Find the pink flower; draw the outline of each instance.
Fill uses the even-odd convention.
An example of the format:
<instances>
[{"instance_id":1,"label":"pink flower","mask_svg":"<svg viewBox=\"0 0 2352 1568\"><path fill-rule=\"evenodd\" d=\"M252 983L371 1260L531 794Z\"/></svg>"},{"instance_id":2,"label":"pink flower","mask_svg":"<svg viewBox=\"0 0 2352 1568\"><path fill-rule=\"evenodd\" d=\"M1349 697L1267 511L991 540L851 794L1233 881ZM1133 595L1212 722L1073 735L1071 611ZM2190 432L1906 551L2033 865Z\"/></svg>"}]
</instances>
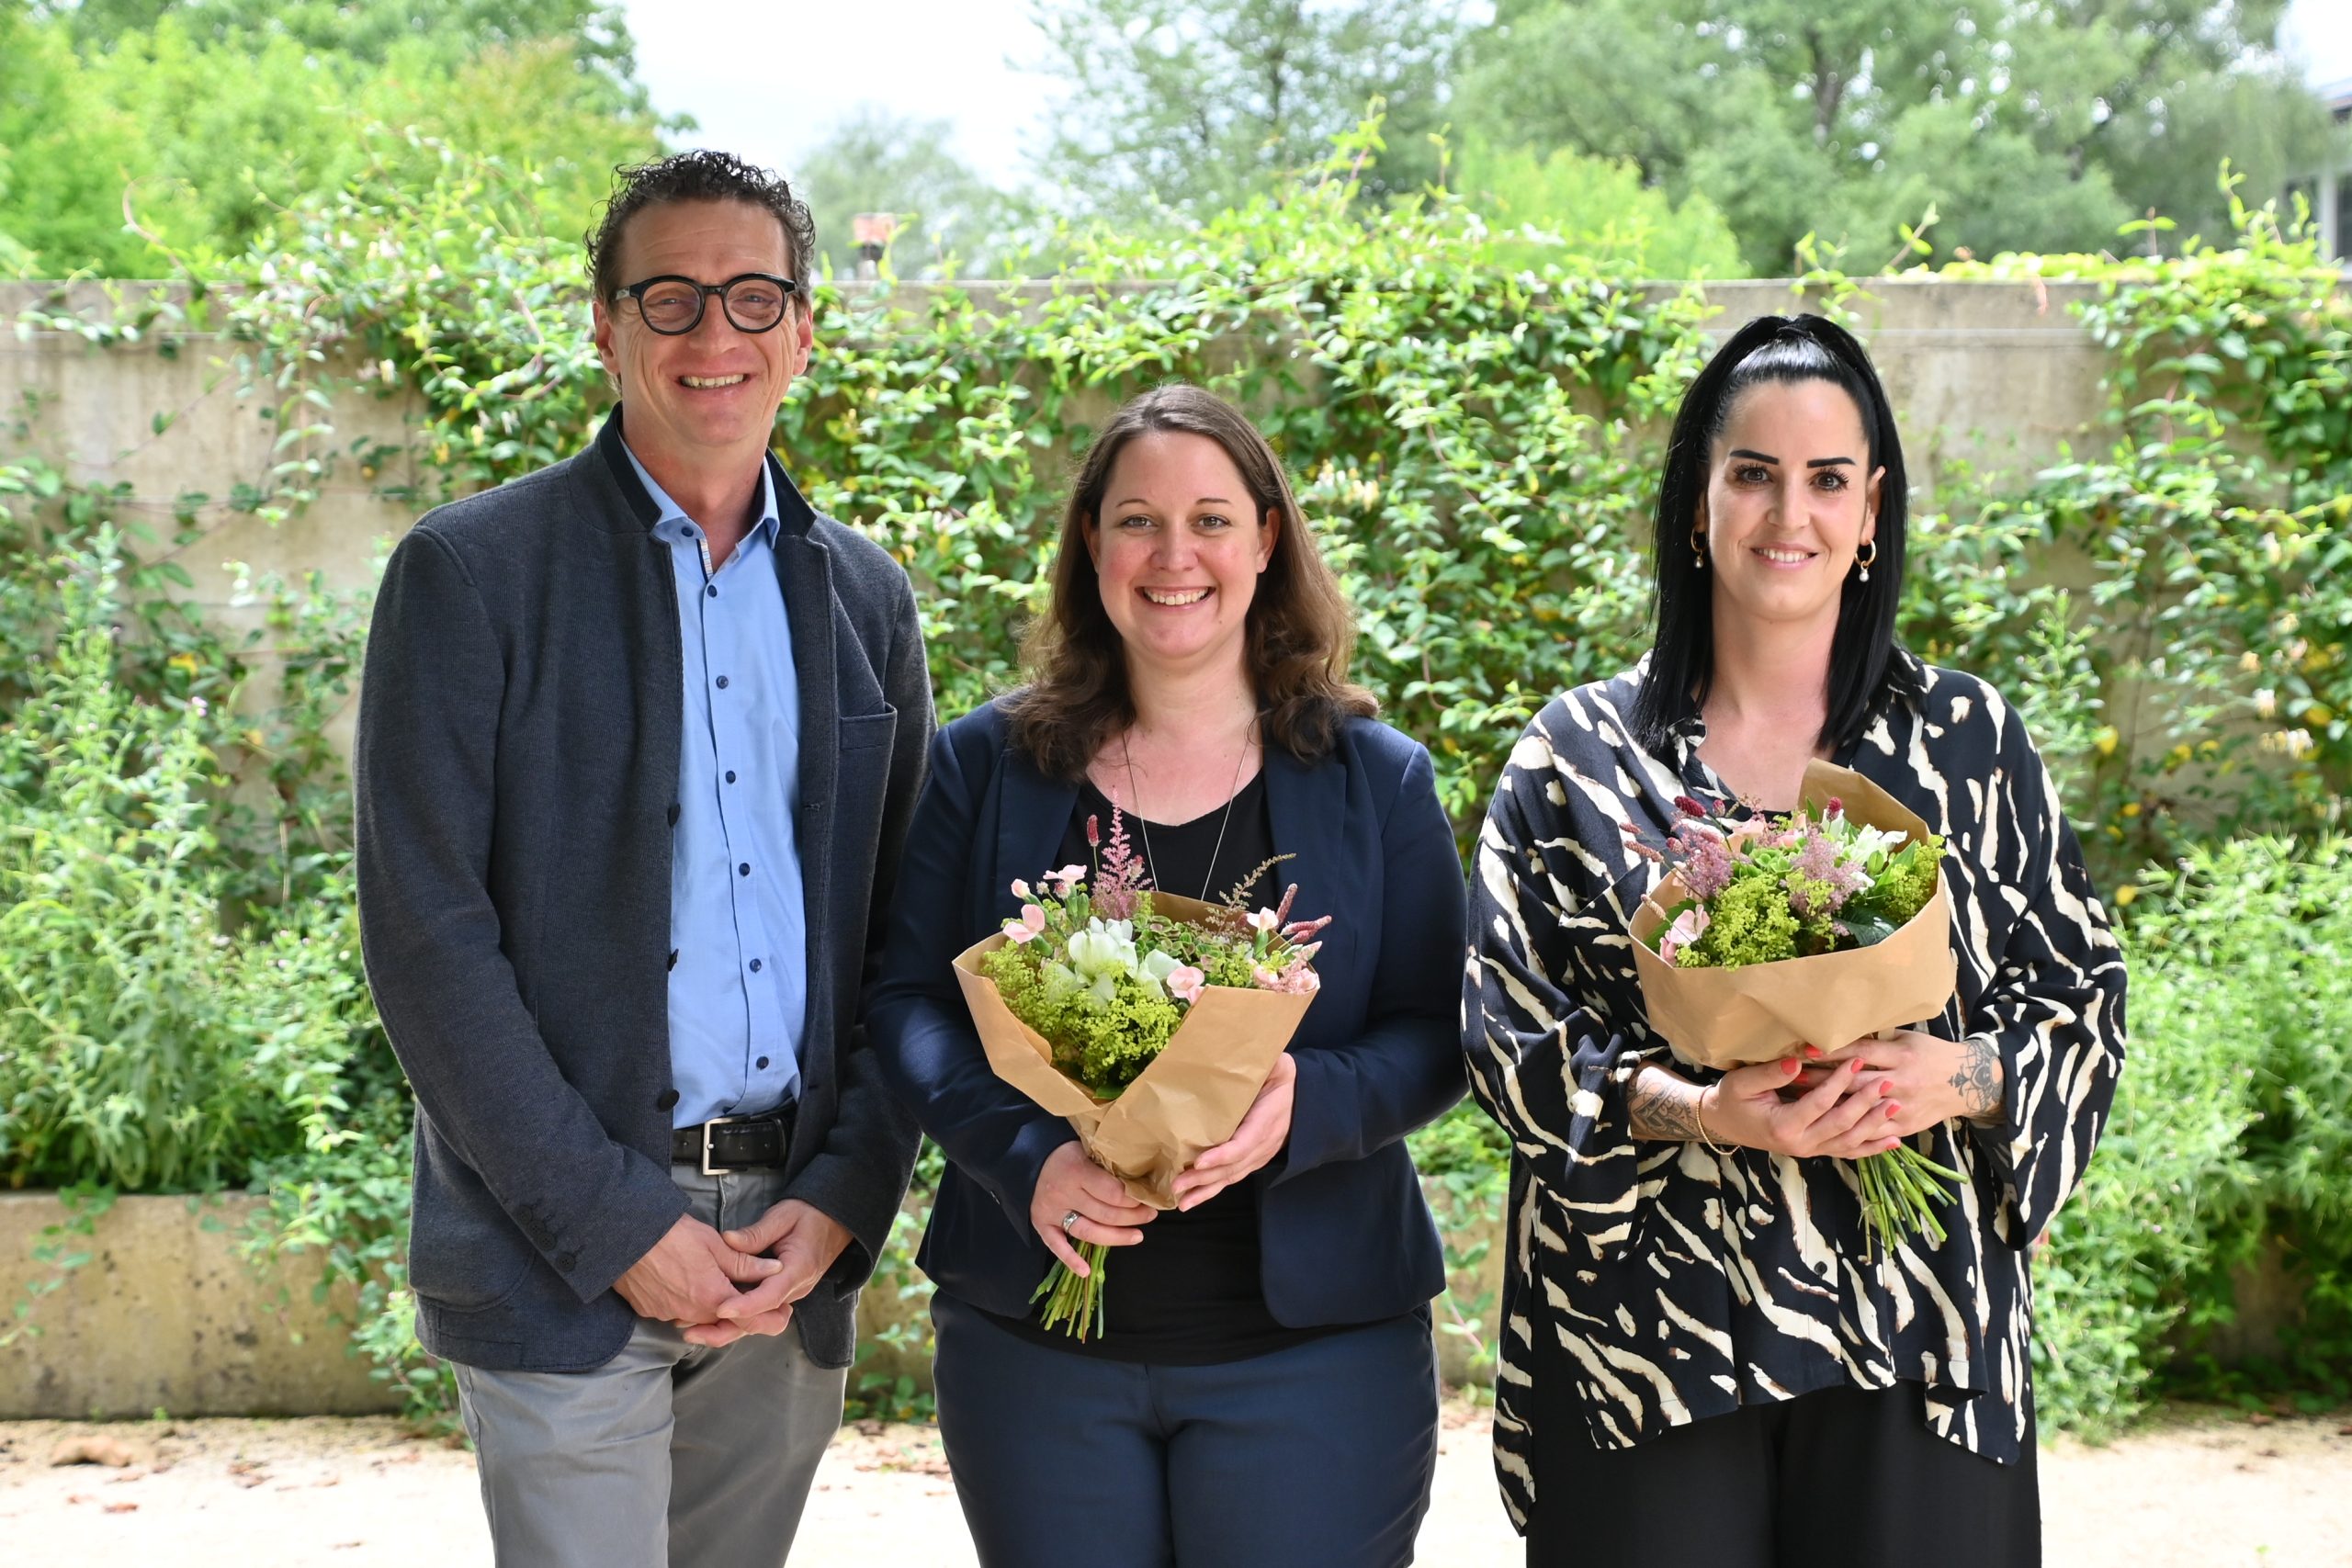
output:
<instances>
[{"instance_id":1,"label":"pink flower","mask_svg":"<svg viewBox=\"0 0 2352 1568\"><path fill-rule=\"evenodd\" d=\"M1256 987L1272 992L1296 995L1314 995L1319 988L1319 977L1316 971L1303 963L1297 963L1279 973L1261 964L1253 968L1252 980Z\"/></svg>"},{"instance_id":2,"label":"pink flower","mask_svg":"<svg viewBox=\"0 0 2352 1568\"><path fill-rule=\"evenodd\" d=\"M1864 882L1864 874L1853 866L1839 864L1838 844L1826 833L1815 829L1810 832L1786 881L1792 910L1801 917L1810 917L1814 912L1807 889L1814 885L1824 885L1828 888L1824 913L1835 915Z\"/></svg>"},{"instance_id":3,"label":"pink flower","mask_svg":"<svg viewBox=\"0 0 2352 1568\"><path fill-rule=\"evenodd\" d=\"M1038 904L1031 903L1023 906L1019 919L1005 921L1004 933L1014 943L1024 943L1043 932L1046 923L1046 913Z\"/></svg>"},{"instance_id":4,"label":"pink flower","mask_svg":"<svg viewBox=\"0 0 2352 1568\"><path fill-rule=\"evenodd\" d=\"M1200 969L1187 965L1180 965L1170 973L1165 981L1168 990L1179 999L1190 1003L1197 1000L1204 988L1205 976Z\"/></svg>"},{"instance_id":5,"label":"pink flower","mask_svg":"<svg viewBox=\"0 0 2352 1568\"><path fill-rule=\"evenodd\" d=\"M1083 881L1087 874L1084 866L1070 864L1046 874L1045 879L1051 886L1055 897L1068 899L1072 888Z\"/></svg>"},{"instance_id":6,"label":"pink flower","mask_svg":"<svg viewBox=\"0 0 2352 1568\"><path fill-rule=\"evenodd\" d=\"M1728 886L1734 876L1735 863L1724 842L1717 837L1692 835L1681 870L1683 883L1693 896L1702 900L1714 897Z\"/></svg>"},{"instance_id":7,"label":"pink flower","mask_svg":"<svg viewBox=\"0 0 2352 1568\"><path fill-rule=\"evenodd\" d=\"M1261 908L1246 917L1249 926L1261 932L1273 933L1281 923L1281 915L1275 909Z\"/></svg>"},{"instance_id":8,"label":"pink flower","mask_svg":"<svg viewBox=\"0 0 2352 1568\"><path fill-rule=\"evenodd\" d=\"M1711 918L1703 908L1690 908L1681 913L1660 940L1658 950L1660 957L1670 964L1674 963L1678 953L1695 944L1711 923Z\"/></svg>"}]
</instances>

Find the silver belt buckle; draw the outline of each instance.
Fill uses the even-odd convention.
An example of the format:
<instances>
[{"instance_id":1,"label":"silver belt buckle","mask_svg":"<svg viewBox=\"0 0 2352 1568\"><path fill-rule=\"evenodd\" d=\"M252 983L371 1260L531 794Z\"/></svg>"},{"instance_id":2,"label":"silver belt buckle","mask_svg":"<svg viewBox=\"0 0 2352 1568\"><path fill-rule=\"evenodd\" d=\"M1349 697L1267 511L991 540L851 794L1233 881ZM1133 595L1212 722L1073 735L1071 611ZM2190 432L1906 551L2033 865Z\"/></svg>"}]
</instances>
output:
<instances>
[{"instance_id":1,"label":"silver belt buckle","mask_svg":"<svg viewBox=\"0 0 2352 1568\"><path fill-rule=\"evenodd\" d=\"M712 1153L713 1129L721 1125L749 1120L742 1116L712 1117L703 1124L702 1146L700 1171L704 1176L715 1176L722 1173L714 1166Z\"/></svg>"}]
</instances>

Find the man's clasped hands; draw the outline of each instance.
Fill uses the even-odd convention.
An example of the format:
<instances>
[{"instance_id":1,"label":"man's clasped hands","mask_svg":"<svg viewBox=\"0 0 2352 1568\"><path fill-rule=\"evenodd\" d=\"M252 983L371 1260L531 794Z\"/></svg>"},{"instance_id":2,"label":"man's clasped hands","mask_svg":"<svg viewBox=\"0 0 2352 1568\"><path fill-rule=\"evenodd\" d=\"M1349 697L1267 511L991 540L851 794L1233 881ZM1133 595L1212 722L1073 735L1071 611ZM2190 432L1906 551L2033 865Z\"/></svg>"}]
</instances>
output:
<instances>
[{"instance_id":1,"label":"man's clasped hands","mask_svg":"<svg viewBox=\"0 0 2352 1568\"><path fill-rule=\"evenodd\" d=\"M771 1207L751 1227L721 1232L689 1214L682 1215L654 1247L619 1277L615 1288L640 1317L677 1325L691 1344L720 1348L748 1335L778 1335L789 1325L794 1304L812 1292L852 1239L847 1228L800 1199L786 1199Z\"/></svg>"}]
</instances>

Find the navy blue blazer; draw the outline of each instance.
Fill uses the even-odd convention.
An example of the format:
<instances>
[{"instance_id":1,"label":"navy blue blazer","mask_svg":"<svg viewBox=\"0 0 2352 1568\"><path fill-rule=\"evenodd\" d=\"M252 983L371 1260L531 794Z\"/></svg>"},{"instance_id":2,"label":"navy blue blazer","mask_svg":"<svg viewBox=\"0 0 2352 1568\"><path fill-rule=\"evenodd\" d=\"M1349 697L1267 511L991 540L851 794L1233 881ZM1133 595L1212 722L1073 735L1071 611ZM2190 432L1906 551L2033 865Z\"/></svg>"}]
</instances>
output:
<instances>
[{"instance_id":1,"label":"navy blue blazer","mask_svg":"<svg viewBox=\"0 0 2352 1568\"><path fill-rule=\"evenodd\" d=\"M1274 874L1299 886L1293 917L1336 916L1316 962L1323 985L1289 1048L1298 1066L1291 1136L1260 1184L1263 1290L1272 1317L1291 1327L1374 1321L1419 1308L1444 1287L1440 1241L1402 1139L1451 1106L1466 1089L1458 1036L1466 890L1426 750L1385 724L1349 720L1330 755L1310 766L1271 746L1264 763L1274 850L1294 854ZM876 983L867 998L869 1037L888 1078L948 1160L918 1262L939 1287L989 1312L1020 1318L1053 1260L1028 1219L1042 1162L1074 1131L993 1076L952 972L953 956L1019 913L1009 883L1050 870L1076 805L1077 787L1050 780L1008 743L1008 722L994 703L940 732L907 842Z\"/></svg>"}]
</instances>

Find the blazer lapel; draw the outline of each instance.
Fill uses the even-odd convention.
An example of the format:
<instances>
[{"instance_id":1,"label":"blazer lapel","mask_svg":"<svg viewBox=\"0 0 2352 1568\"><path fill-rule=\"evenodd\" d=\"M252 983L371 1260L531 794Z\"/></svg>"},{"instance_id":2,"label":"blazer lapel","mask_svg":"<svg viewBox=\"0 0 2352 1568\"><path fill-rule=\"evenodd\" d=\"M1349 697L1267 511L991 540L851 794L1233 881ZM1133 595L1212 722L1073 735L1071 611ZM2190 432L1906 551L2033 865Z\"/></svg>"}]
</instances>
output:
<instances>
[{"instance_id":1,"label":"blazer lapel","mask_svg":"<svg viewBox=\"0 0 2352 1568\"><path fill-rule=\"evenodd\" d=\"M1059 843L1077 804L1078 787L1048 779L1018 749L1007 743L1001 764L1003 782L1000 806L993 885L985 888L985 923L989 926L1018 914L1021 902L1009 889L1015 877L1035 883L1042 874L1059 867Z\"/></svg>"},{"instance_id":2,"label":"blazer lapel","mask_svg":"<svg viewBox=\"0 0 2352 1568\"><path fill-rule=\"evenodd\" d=\"M1267 747L1264 764L1274 852L1294 856L1274 868L1276 884L1299 887L1290 918L1308 920L1327 914L1341 917L1330 930L1339 931L1349 912L1340 907L1341 899L1356 889L1356 879L1349 875L1343 858L1347 800L1347 769L1335 758L1315 766L1305 765L1279 745Z\"/></svg>"}]
</instances>

